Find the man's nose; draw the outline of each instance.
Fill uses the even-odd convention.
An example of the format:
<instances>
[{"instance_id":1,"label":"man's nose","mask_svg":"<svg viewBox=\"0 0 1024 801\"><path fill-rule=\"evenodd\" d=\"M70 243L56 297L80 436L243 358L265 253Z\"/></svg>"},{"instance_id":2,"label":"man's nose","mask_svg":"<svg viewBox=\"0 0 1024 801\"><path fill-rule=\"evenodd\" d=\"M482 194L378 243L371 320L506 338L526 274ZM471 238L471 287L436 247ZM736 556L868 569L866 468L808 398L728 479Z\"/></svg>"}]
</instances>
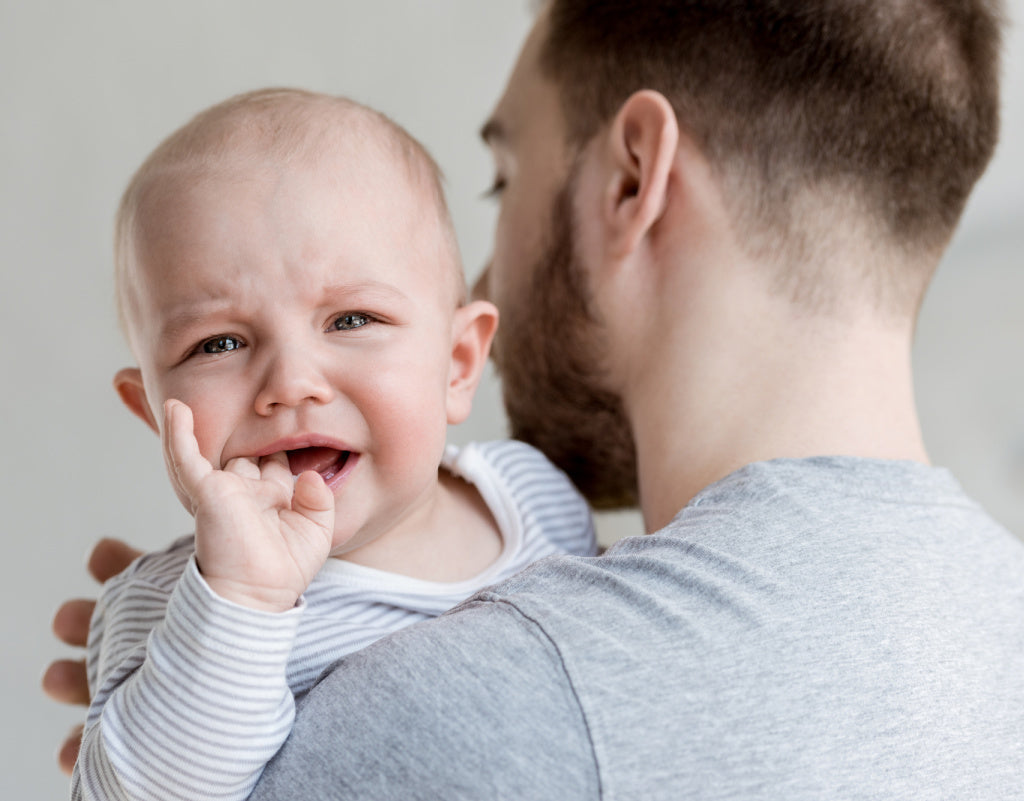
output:
<instances>
[{"instance_id":1,"label":"man's nose","mask_svg":"<svg viewBox=\"0 0 1024 801\"><path fill-rule=\"evenodd\" d=\"M471 292L471 300L488 300L493 302L490 293L490 275L493 262L489 261L485 266L474 283Z\"/></svg>"},{"instance_id":2,"label":"man's nose","mask_svg":"<svg viewBox=\"0 0 1024 801\"><path fill-rule=\"evenodd\" d=\"M294 407L307 403L326 403L334 398L334 390L316 356L297 346L291 346L270 354L264 369L263 383L255 401L256 412L261 415L271 414L276 408Z\"/></svg>"}]
</instances>

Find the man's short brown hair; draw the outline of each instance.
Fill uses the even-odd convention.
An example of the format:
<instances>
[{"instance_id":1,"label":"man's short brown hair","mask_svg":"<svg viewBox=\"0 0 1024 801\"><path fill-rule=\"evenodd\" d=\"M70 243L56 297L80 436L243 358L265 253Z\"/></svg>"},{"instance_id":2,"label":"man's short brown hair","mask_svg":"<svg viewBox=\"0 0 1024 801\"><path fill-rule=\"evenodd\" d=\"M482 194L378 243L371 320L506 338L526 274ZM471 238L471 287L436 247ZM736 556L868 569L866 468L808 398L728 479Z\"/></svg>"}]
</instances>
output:
<instances>
[{"instance_id":1,"label":"man's short brown hair","mask_svg":"<svg viewBox=\"0 0 1024 801\"><path fill-rule=\"evenodd\" d=\"M806 188L842 189L890 243L910 251L940 252L951 236L970 191L994 152L998 131L998 92L1001 7L998 0L549 0L547 35L540 66L559 85L571 146L580 147L608 122L630 94L642 88L658 90L671 102L682 127L691 135L723 178L740 232L783 247L801 225L800 205L790 202Z\"/></svg>"}]
</instances>

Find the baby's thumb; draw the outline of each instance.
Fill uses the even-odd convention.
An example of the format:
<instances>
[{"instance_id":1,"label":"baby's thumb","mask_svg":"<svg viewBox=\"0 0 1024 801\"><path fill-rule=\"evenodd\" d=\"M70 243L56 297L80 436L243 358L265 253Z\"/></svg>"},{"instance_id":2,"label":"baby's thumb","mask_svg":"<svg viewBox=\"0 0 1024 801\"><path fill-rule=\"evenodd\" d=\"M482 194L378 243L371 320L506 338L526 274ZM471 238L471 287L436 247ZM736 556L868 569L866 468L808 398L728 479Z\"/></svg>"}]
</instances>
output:
<instances>
[{"instance_id":1,"label":"baby's thumb","mask_svg":"<svg viewBox=\"0 0 1024 801\"><path fill-rule=\"evenodd\" d=\"M292 499L292 509L328 532L333 534L334 522L334 495L316 471L306 471L297 476Z\"/></svg>"}]
</instances>

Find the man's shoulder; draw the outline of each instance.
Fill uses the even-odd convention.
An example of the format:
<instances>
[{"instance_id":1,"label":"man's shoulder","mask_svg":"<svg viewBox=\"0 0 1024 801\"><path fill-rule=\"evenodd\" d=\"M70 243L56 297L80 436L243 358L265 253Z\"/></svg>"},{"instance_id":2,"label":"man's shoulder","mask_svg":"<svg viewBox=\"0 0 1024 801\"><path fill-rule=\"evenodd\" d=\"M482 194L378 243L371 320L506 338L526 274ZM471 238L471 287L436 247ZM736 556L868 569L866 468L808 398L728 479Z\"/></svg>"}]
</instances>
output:
<instances>
[{"instance_id":1,"label":"man's shoulder","mask_svg":"<svg viewBox=\"0 0 1024 801\"><path fill-rule=\"evenodd\" d=\"M280 753L264 773L253 798L288 798L300 782L307 797L440 798L544 798L599 797L596 764L585 720L555 645L530 621L502 600L478 599L455 612L402 629L333 665L299 703L294 728ZM309 775L309 764L320 766L314 776Z\"/></svg>"},{"instance_id":2,"label":"man's shoulder","mask_svg":"<svg viewBox=\"0 0 1024 801\"><path fill-rule=\"evenodd\" d=\"M721 547L758 555L759 560L770 561L779 556L788 561L794 552L805 552L807 557L829 558L827 554L895 554L924 550L931 556L967 555L966 550L1024 557L1024 546L970 497L949 470L916 462L839 456L823 456L797 459L779 459L746 465L703 490L674 518L665 531L700 540L710 535Z\"/></svg>"},{"instance_id":3,"label":"man's shoulder","mask_svg":"<svg viewBox=\"0 0 1024 801\"><path fill-rule=\"evenodd\" d=\"M874 787L873 766L884 765L904 781L939 765L934 756L957 746L959 735L942 726L952 717L988 738L940 767L963 771L983 763L990 769L1022 755L1020 742L1010 739L1024 713L1024 667L1020 621L1024 619L1024 546L999 527L942 472L922 466L869 464L827 459L805 463L753 466L708 489L661 531L620 541L602 557L549 559L496 587L484 601L514 608L528 627L553 644L586 722L608 791L633 787L652 771L671 764L678 780L692 781L726 752L769 753L781 780L802 782L809 771L832 770L837 781ZM648 749L642 761L618 759L641 738Z\"/></svg>"}]
</instances>

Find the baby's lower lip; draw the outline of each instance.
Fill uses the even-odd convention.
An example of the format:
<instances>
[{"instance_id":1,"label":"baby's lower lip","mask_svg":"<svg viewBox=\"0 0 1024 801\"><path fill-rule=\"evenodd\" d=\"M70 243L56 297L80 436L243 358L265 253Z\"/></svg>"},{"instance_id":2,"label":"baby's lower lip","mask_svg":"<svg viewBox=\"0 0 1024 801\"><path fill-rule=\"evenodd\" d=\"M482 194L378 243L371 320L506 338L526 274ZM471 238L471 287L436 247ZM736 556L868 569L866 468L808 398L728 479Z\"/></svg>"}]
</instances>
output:
<instances>
[{"instance_id":1,"label":"baby's lower lip","mask_svg":"<svg viewBox=\"0 0 1024 801\"><path fill-rule=\"evenodd\" d=\"M326 485L333 490L342 483L344 479L355 465L355 463L358 459L358 454L347 451L342 453L342 458L332 464L326 469L319 472Z\"/></svg>"},{"instance_id":2,"label":"baby's lower lip","mask_svg":"<svg viewBox=\"0 0 1024 801\"><path fill-rule=\"evenodd\" d=\"M324 474L324 479L325 483L332 492L337 492L354 470L360 458L359 454L355 452L346 452L349 454L342 465L329 477Z\"/></svg>"}]
</instances>

